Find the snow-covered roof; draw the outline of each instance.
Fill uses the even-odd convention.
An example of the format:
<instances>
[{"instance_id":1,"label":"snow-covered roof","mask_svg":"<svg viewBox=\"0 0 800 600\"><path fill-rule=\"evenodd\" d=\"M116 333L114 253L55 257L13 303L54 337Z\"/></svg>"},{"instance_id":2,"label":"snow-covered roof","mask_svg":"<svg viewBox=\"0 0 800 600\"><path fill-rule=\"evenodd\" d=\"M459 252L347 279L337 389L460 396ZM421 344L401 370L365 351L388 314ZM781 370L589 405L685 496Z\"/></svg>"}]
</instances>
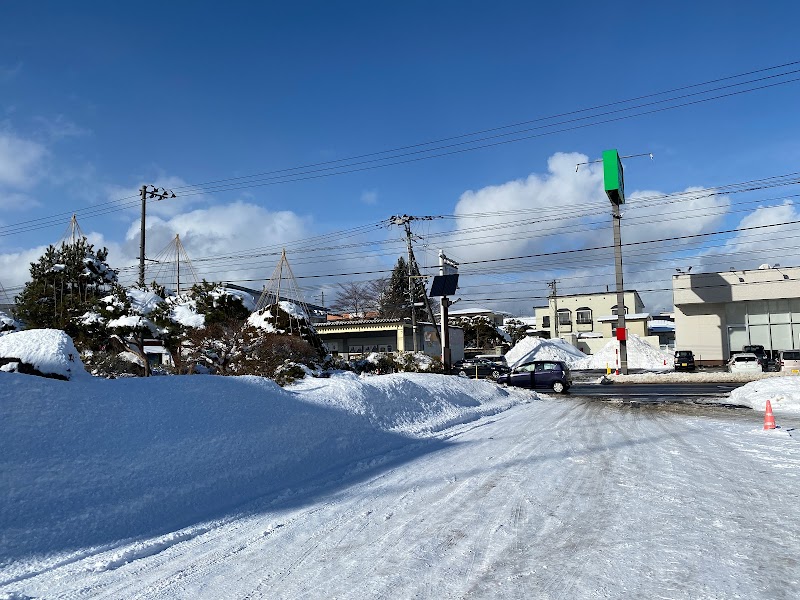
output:
<instances>
[{"instance_id":1,"label":"snow-covered roof","mask_svg":"<svg viewBox=\"0 0 800 600\"><path fill-rule=\"evenodd\" d=\"M380 318L378 319L360 319L348 320L344 319L317 324L315 326L317 329L329 327L335 327L378 324L399 323L405 320L401 318Z\"/></svg>"},{"instance_id":2,"label":"snow-covered roof","mask_svg":"<svg viewBox=\"0 0 800 600\"><path fill-rule=\"evenodd\" d=\"M451 316L466 315L475 315L490 314L508 316L510 317L513 314L508 312L497 310L495 310L483 307L474 307L476 308L466 309L451 310L447 313Z\"/></svg>"},{"instance_id":3,"label":"snow-covered roof","mask_svg":"<svg viewBox=\"0 0 800 600\"><path fill-rule=\"evenodd\" d=\"M673 321L661 320L653 320L648 323L648 328L652 331L662 330L665 331L675 331L675 324Z\"/></svg>"}]
</instances>

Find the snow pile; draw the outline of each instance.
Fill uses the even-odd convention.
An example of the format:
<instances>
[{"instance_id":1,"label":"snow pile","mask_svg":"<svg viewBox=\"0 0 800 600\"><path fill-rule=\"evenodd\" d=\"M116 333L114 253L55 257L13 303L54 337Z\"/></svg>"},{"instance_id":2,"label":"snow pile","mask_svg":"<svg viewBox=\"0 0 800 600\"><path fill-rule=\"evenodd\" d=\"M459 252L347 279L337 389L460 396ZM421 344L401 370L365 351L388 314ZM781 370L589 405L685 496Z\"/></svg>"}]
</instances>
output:
<instances>
[{"instance_id":1,"label":"snow pile","mask_svg":"<svg viewBox=\"0 0 800 600\"><path fill-rule=\"evenodd\" d=\"M35 369L35 373L64 379L71 379L84 376L89 377L71 338L64 331L52 329L33 329L24 331L8 333L0 338L0 370L9 372L13 371L28 372L29 368Z\"/></svg>"},{"instance_id":2,"label":"snow pile","mask_svg":"<svg viewBox=\"0 0 800 600\"><path fill-rule=\"evenodd\" d=\"M257 312L253 312L247 319L247 324L269 333L283 332L277 329L269 320L276 321L270 310L262 310Z\"/></svg>"},{"instance_id":3,"label":"snow pile","mask_svg":"<svg viewBox=\"0 0 800 600\"><path fill-rule=\"evenodd\" d=\"M626 344L627 350L627 363L629 368L657 370L669 370L673 368L673 356L662 352L654 348L648 343L635 334L630 334ZM608 366L613 370L618 366L619 341L615 339L610 341L599 351L574 365L575 369L604 369Z\"/></svg>"},{"instance_id":4,"label":"snow pile","mask_svg":"<svg viewBox=\"0 0 800 600\"><path fill-rule=\"evenodd\" d=\"M561 360L571 368L579 361L586 358L585 354L567 342L559 338L553 339L545 339L533 337L526 337L519 342L505 355L508 366L513 367L534 360Z\"/></svg>"},{"instance_id":5,"label":"snow pile","mask_svg":"<svg viewBox=\"0 0 800 600\"><path fill-rule=\"evenodd\" d=\"M184 326L194 328L204 328L205 324L205 315L197 313L195 300L182 300L174 302L170 312L170 319Z\"/></svg>"},{"instance_id":6,"label":"snow pile","mask_svg":"<svg viewBox=\"0 0 800 600\"><path fill-rule=\"evenodd\" d=\"M134 287L125 291L131 303L132 309L137 313L143 315L147 315L157 308L159 304L165 300L151 291L135 289Z\"/></svg>"},{"instance_id":7,"label":"snow pile","mask_svg":"<svg viewBox=\"0 0 800 600\"><path fill-rule=\"evenodd\" d=\"M764 410L766 406L766 401L770 400L772 408L775 413L786 412L800 412L800 376L777 376L754 381L732 391L730 397L731 403L750 407L757 410Z\"/></svg>"},{"instance_id":8,"label":"snow pile","mask_svg":"<svg viewBox=\"0 0 800 600\"><path fill-rule=\"evenodd\" d=\"M399 374L361 379L350 373L336 374L328 379L315 379L284 389L264 378L198 376L106 380L87 378L65 385L58 381L0 373L0 456L4 483L0 489L0 565L39 553L62 554L113 543L117 540L167 532L245 509L244 504L263 497L266 503L277 493L290 494L295 490L341 478L344 473L374 473L449 445L432 435L443 428L497 413L530 400L532 393L501 388L491 383L440 375Z\"/></svg>"},{"instance_id":9,"label":"snow pile","mask_svg":"<svg viewBox=\"0 0 800 600\"><path fill-rule=\"evenodd\" d=\"M21 325L19 323L4 312L0 310L0 336L7 332L15 331L20 329Z\"/></svg>"},{"instance_id":10,"label":"snow pile","mask_svg":"<svg viewBox=\"0 0 800 600\"><path fill-rule=\"evenodd\" d=\"M308 316L301 306L295 303L287 301L280 301L278 304L281 309L291 317L299 320L303 319L307 321L311 321Z\"/></svg>"},{"instance_id":11,"label":"snow pile","mask_svg":"<svg viewBox=\"0 0 800 600\"><path fill-rule=\"evenodd\" d=\"M214 299L219 299L225 296L229 296L239 298L246 309L252 312L256 307L256 303L252 295L243 291L218 286L210 293Z\"/></svg>"}]
</instances>

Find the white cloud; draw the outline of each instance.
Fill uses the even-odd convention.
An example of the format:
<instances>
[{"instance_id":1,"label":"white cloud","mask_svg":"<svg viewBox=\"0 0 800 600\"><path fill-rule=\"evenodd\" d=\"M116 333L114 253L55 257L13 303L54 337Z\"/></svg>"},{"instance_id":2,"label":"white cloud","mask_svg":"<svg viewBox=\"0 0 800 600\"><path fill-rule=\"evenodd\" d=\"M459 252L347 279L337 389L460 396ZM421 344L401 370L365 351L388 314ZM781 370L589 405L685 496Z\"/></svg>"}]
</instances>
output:
<instances>
[{"instance_id":1,"label":"white cloud","mask_svg":"<svg viewBox=\"0 0 800 600\"><path fill-rule=\"evenodd\" d=\"M456 204L457 228L464 238L481 242L480 237L493 236L490 243L462 246L458 254L465 260L500 257L533 252L543 249L564 247L574 227L584 220L587 209L605 198L602 185L602 169L593 164L576 171L576 164L589 161L587 156L577 153L557 153L548 159L548 171L546 175L531 174L527 178L465 192ZM542 237L538 233L545 229L561 233L558 237ZM487 216L469 216L487 213L501 213ZM537 219L539 224L528 222ZM492 229L500 225L503 229Z\"/></svg>"},{"instance_id":2,"label":"white cloud","mask_svg":"<svg viewBox=\"0 0 800 600\"><path fill-rule=\"evenodd\" d=\"M576 172L576 164L589 162L588 156L577 153L557 153L549 158L547 172L462 194L456 207L457 225L451 248L444 244L445 252L464 262L612 245L611 207L604 191L602 166L598 163L583 164ZM704 233L718 228L730 207L730 197L710 194L701 187L686 188L678 197L662 198L663 192L650 190L632 191L629 183L628 203L622 206L622 237L624 243ZM505 280L517 277L530 281L534 273L538 284L519 285L523 288L542 288L536 295L547 295L546 281L563 278L561 293L586 293L605 290L608 284L613 291L615 282L612 249L553 256L521 261L497 262L494 277L506 271ZM648 309L659 310L671 307L670 278L672 256L676 250L686 249L697 240L689 239L651 246L628 246L623 251L626 288L666 289L644 294ZM531 302L523 300L513 309L522 313L529 312ZM479 279L474 276L468 282L483 281L485 289L491 289L491 279ZM513 308L510 304L497 306L502 309ZM538 299L533 304L542 304L544 300Z\"/></svg>"},{"instance_id":3,"label":"white cloud","mask_svg":"<svg viewBox=\"0 0 800 600\"><path fill-rule=\"evenodd\" d=\"M8 295L12 300L15 295L19 294L24 283L29 279L30 271L30 264L36 261L44 252L47 246L39 246L34 248L0 254L0 273L2 273L2 280L0 280ZM0 302L5 302L5 298L0 298Z\"/></svg>"},{"instance_id":4,"label":"white cloud","mask_svg":"<svg viewBox=\"0 0 800 600\"><path fill-rule=\"evenodd\" d=\"M10 133L0 132L0 186L6 186L18 189L29 189L36 183L41 175L42 160L47 154L47 149L40 143L20 138Z\"/></svg>"},{"instance_id":5,"label":"white cloud","mask_svg":"<svg viewBox=\"0 0 800 600\"><path fill-rule=\"evenodd\" d=\"M74 137L83 136L89 134L89 130L83 128L68 119L63 115L58 115L55 117L50 117L38 116L33 119L38 125L43 135L52 140L56 140L68 137Z\"/></svg>"},{"instance_id":6,"label":"white cloud","mask_svg":"<svg viewBox=\"0 0 800 600\"><path fill-rule=\"evenodd\" d=\"M40 206L40 202L27 194L15 192L7 192L0 189L0 210L7 211L17 211L28 210L32 208Z\"/></svg>"},{"instance_id":7,"label":"white cloud","mask_svg":"<svg viewBox=\"0 0 800 600\"><path fill-rule=\"evenodd\" d=\"M361 195L361 202L368 205L374 205L377 203L378 195L376 190L370 190L364 191Z\"/></svg>"},{"instance_id":8,"label":"white cloud","mask_svg":"<svg viewBox=\"0 0 800 600\"><path fill-rule=\"evenodd\" d=\"M166 219L158 216L147 217L146 252L148 258L154 258L174 241L176 235L180 235L181 242L192 260L267 247L273 252L282 244L312 236L310 220L289 211L271 212L259 206L243 202L234 203L195 210ZM278 256L267 252L266 256L216 262L198 260L192 263L199 277L214 281L268 278L278 261ZM119 258L121 262L130 265L138 263L140 223L134 220L127 233L126 242L119 247ZM156 266L148 265L148 272L157 270ZM130 275L128 279L133 280L136 276Z\"/></svg>"}]
</instances>

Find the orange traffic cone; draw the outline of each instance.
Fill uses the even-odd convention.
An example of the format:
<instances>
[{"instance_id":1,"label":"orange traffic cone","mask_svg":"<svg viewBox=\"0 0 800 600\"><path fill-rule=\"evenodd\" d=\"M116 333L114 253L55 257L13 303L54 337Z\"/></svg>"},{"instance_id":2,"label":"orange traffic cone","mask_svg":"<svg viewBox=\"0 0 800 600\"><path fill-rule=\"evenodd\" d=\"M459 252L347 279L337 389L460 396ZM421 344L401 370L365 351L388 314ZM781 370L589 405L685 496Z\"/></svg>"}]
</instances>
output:
<instances>
[{"instance_id":1,"label":"orange traffic cone","mask_svg":"<svg viewBox=\"0 0 800 600\"><path fill-rule=\"evenodd\" d=\"M768 430L775 429L776 427L775 419L773 414L770 400L767 400L766 405L765 411L764 426L764 430Z\"/></svg>"}]
</instances>

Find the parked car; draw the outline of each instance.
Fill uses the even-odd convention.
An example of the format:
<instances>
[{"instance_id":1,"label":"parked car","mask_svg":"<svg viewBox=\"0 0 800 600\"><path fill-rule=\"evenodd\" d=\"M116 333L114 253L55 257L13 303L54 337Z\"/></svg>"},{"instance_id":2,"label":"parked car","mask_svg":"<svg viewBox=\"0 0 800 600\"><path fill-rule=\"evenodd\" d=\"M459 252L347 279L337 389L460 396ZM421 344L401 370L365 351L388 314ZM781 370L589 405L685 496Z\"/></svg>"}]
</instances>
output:
<instances>
[{"instance_id":1,"label":"parked car","mask_svg":"<svg viewBox=\"0 0 800 600\"><path fill-rule=\"evenodd\" d=\"M501 376L497 379L498 383L519 387L524 387L534 389L548 388L558 393L566 393L573 383L571 372L565 363L560 361L531 361L515 367L510 373Z\"/></svg>"},{"instance_id":2,"label":"parked car","mask_svg":"<svg viewBox=\"0 0 800 600\"><path fill-rule=\"evenodd\" d=\"M677 371L681 370L694 371L696 367L693 352L690 350L680 350L675 352L674 357L674 370Z\"/></svg>"},{"instance_id":3,"label":"parked car","mask_svg":"<svg viewBox=\"0 0 800 600\"><path fill-rule=\"evenodd\" d=\"M495 380L502 375L511 371L509 367L505 365L497 364L489 360L478 358L471 358L458 361L452 365L451 373L465 377L490 378Z\"/></svg>"},{"instance_id":4,"label":"parked car","mask_svg":"<svg viewBox=\"0 0 800 600\"><path fill-rule=\"evenodd\" d=\"M779 353L777 364L777 370L794 375L800 375L800 350L786 350Z\"/></svg>"},{"instance_id":5,"label":"parked car","mask_svg":"<svg viewBox=\"0 0 800 600\"><path fill-rule=\"evenodd\" d=\"M763 345L744 345L743 348L743 353L751 353L756 355L759 359L761 363L762 370L767 371L769 364L769 359Z\"/></svg>"},{"instance_id":6,"label":"parked car","mask_svg":"<svg viewBox=\"0 0 800 600\"><path fill-rule=\"evenodd\" d=\"M763 371L763 366L760 358L756 354L743 352L735 355L728 361L728 369L730 373L747 372L754 372Z\"/></svg>"},{"instance_id":7,"label":"parked car","mask_svg":"<svg viewBox=\"0 0 800 600\"><path fill-rule=\"evenodd\" d=\"M505 356L496 354L482 354L474 356L476 357L474 358L488 360L493 363L501 365L507 367L508 365Z\"/></svg>"}]
</instances>

